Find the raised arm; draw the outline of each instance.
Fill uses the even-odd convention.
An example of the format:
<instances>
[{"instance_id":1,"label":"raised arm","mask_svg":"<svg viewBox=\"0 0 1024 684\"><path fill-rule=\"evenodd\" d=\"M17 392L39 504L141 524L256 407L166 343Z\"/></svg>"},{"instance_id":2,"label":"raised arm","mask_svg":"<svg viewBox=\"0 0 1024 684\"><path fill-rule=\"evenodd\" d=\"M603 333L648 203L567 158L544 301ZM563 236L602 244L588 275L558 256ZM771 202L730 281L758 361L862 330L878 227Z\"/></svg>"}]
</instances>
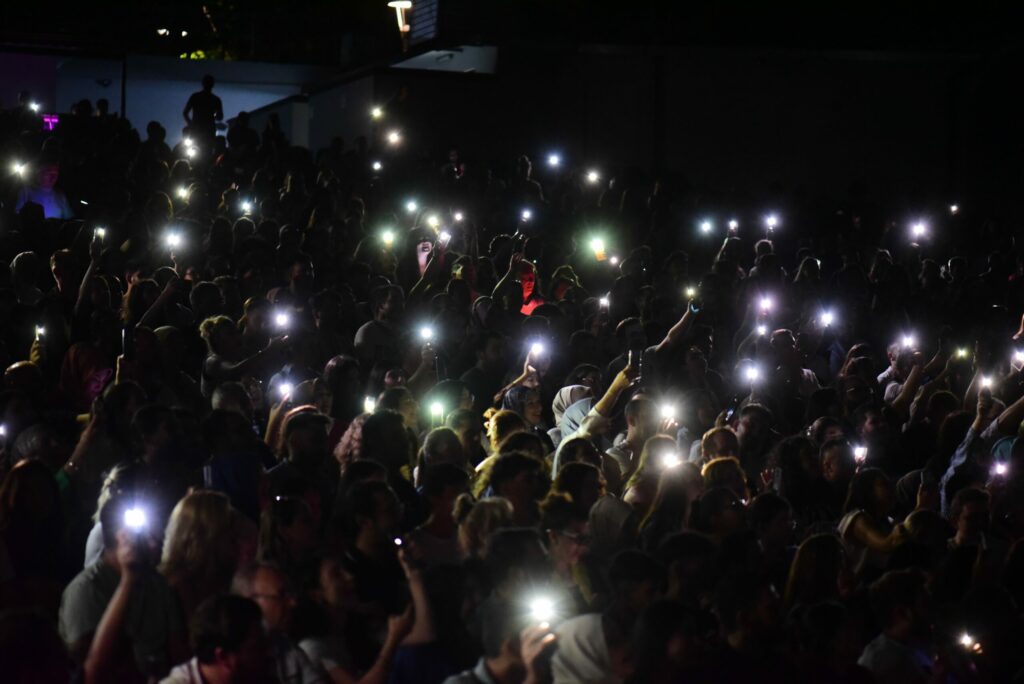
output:
<instances>
[{"instance_id":1,"label":"raised arm","mask_svg":"<svg viewBox=\"0 0 1024 684\"><path fill-rule=\"evenodd\" d=\"M694 311L692 307L688 305L686 311L676 324L669 330L663 340L657 345L656 350L658 352L669 349L685 337L697 315Z\"/></svg>"},{"instance_id":2,"label":"raised arm","mask_svg":"<svg viewBox=\"0 0 1024 684\"><path fill-rule=\"evenodd\" d=\"M74 308L74 313L77 318L81 313L89 293L89 285L98 268L100 259L102 254L102 241L98 237L94 235L89 245L89 251L90 261L80 283L78 294Z\"/></svg>"}]
</instances>

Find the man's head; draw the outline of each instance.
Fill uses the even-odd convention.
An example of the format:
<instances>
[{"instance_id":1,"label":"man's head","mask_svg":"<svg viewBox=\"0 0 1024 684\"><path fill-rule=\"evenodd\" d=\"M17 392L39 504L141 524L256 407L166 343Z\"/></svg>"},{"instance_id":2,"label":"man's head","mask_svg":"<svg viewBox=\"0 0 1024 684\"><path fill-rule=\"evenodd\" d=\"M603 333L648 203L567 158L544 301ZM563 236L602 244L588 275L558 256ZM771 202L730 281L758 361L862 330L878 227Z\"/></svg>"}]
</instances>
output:
<instances>
[{"instance_id":1,"label":"man's head","mask_svg":"<svg viewBox=\"0 0 1024 684\"><path fill-rule=\"evenodd\" d=\"M391 487L384 482L376 480L365 480L352 487L347 500L347 518L355 537L364 537L370 545L380 545L391 544L399 529L401 514L401 507L398 499Z\"/></svg>"},{"instance_id":2,"label":"man's head","mask_svg":"<svg viewBox=\"0 0 1024 684\"><path fill-rule=\"evenodd\" d=\"M371 292L371 306L375 320L390 320L399 317L404 309L404 294L401 288L395 285L385 285L373 289Z\"/></svg>"},{"instance_id":3,"label":"man's head","mask_svg":"<svg viewBox=\"0 0 1024 684\"><path fill-rule=\"evenodd\" d=\"M886 632L903 638L926 635L930 627L930 598L926 588L925 577L916 570L899 570L886 573L870 587L869 598L876 620Z\"/></svg>"},{"instance_id":4,"label":"man's head","mask_svg":"<svg viewBox=\"0 0 1024 684\"><path fill-rule=\"evenodd\" d=\"M204 91L209 92L214 88L215 83L215 79L212 75L206 74L202 79L202 87Z\"/></svg>"},{"instance_id":5,"label":"man's head","mask_svg":"<svg viewBox=\"0 0 1024 684\"><path fill-rule=\"evenodd\" d=\"M644 397L635 397L626 404L624 412L628 429L631 437L641 444L658 433L659 416L653 401Z\"/></svg>"},{"instance_id":6,"label":"man's head","mask_svg":"<svg viewBox=\"0 0 1024 684\"><path fill-rule=\"evenodd\" d=\"M848 482L855 472L856 466L853 449L845 439L833 439L824 443L820 450L821 471L824 479L831 484L839 484Z\"/></svg>"},{"instance_id":7,"label":"man's head","mask_svg":"<svg viewBox=\"0 0 1024 684\"><path fill-rule=\"evenodd\" d=\"M289 584L287 576L276 566L266 563L257 563L238 570L233 582L233 592L255 602L261 611L263 623L270 632L284 632L288 629L296 603L295 592Z\"/></svg>"},{"instance_id":8,"label":"man's head","mask_svg":"<svg viewBox=\"0 0 1024 684\"><path fill-rule=\"evenodd\" d=\"M496 370L501 368L505 361L505 344L504 337L499 333L492 331L488 331L481 334L477 340L475 348L476 358L479 365L486 369Z\"/></svg>"},{"instance_id":9,"label":"man's head","mask_svg":"<svg viewBox=\"0 0 1024 684\"><path fill-rule=\"evenodd\" d=\"M990 521L990 499L988 493L980 489L966 488L956 493L950 506L949 521L955 526L958 539L967 540L976 540L983 534L988 532Z\"/></svg>"},{"instance_id":10,"label":"man's head","mask_svg":"<svg viewBox=\"0 0 1024 684\"><path fill-rule=\"evenodd\" d=\"M267 672L273 671L273 663L270 657L271 650L261 623L261 614L259 606L251 600L239 596L219 595L208 599L197 608L190 621L191 646L201 667L208 671L213 670L218 674L217 680L236 683L265 681Z\"/></svg>"},{"instance_id":11,"label":"man's head","mask_svg":"<svg viewBox=\"0 0 1024 684\"><path fill-rule=\"evenodd\" d=\"M290 416L284 426L284 437L288 460L299 465L318 466L327 455L329 450L328 441L328 431L329 420L326 416L314 411L306 411Z\"/></svg>"}]
</instances>

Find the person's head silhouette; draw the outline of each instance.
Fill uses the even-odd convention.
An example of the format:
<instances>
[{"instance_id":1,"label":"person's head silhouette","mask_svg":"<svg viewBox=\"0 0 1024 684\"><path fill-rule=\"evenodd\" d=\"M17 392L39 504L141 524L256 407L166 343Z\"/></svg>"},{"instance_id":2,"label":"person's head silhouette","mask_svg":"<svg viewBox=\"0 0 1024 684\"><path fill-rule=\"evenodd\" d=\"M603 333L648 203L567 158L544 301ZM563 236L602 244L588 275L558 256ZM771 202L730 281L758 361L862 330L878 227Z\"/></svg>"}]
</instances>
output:
<instances>
[{"instance_id":1,"label":"person's head silhouette","mask_svg":"<svg viewBox=\"0 0 1024 684\"><path fill-rule=\"evenodd\" d=\"M208 74L203 77L202 82L202 86L204 91L211 92L215 84L215 78L211 75Z\"/></svg>"}]
</instances>

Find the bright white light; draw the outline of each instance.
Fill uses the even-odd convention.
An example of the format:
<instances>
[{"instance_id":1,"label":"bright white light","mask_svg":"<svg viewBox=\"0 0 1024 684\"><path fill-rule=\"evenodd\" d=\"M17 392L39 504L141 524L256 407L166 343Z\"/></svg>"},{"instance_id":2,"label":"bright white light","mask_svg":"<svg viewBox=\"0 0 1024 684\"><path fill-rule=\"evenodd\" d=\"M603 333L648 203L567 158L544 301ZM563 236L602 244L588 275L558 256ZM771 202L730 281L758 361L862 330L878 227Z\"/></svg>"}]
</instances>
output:
<instances>
[{"instance_id":1,"label":"bright white light","mask_svg":"<svg viewBox=\"0 0 1024 684\"><path fill-rule=\"evenodd\" d=\"M392 230L386 230L381 233L381 238L383 242L386 246L390 246L394 243L395 236Z\"/></svg>"},{"instance_id":2,"label":"bright white light","mask_svg":"<svg viewBox=\"0 0 1024 684\"><path fill-rule=\"evenodd\" d=\"M187 198L189 193L188 188L184 186L179 186L175 191L178 198L183 199Z\"/></svg>"},{"instance_id":3,"label":"bright white light","mask_svg":"<svg viewBox=\"0 0 1024 684\"><path fill-rule=\"evenodd\" d=\"M685 295L687 299L692 299L696 296L697 292L696 288L692 286L688 286L685 290Z\"/></svg>"},{"instance_id":4,"label":"bright white light","mask_svg":"<svg viewBox=\"0 0 1024 684\"><path fill-rule=\"evenodd\" d=\"M168 36L170 32L168 29L164 28L158 28L156 33L160 36Z\"/></svg>"},{"instance_id":5,"label":"bright white light","mask_svg":"<svg viewBox=\"0 0 1024 684\"><path fill-rule=\"evenodd\" d=\"M916 341L914 335L904 335L901 341L903 348L911 348L915 346Z\"/></svg>"},{"instance_id":6,"label":"bright white light","mask_svg":"<svg viewBox=\"0 0 1024 684\"><path fill-rule=\"evenodd\" d=\"M728 227L730 231L735 231L737 230L739 226L739 222L737 220L733 219L728 222Z\"/></svg>"},{"instance_id":7,"label":"bright white light","mask_svg":"<svg viewBox=\"0 0 1024 684\"><path fill-rule=\"evenodd\" d=\"M94 235L102 241L105 237L106 233L106 229L101 227L97 227L94 231Z\"/></svg>"},{"instance_id":8,"label":"bright white light","mask_svg":"<svg viewBox=\"0 0 1024 684\"><path fill-rule=\"evenodd\" d=\"M182 38L184 38L188 36L188 31L186 30L182 30L180 35L181 35Z\"/></svg>"},{"instance_id":9,"label":"bright white light","mask_svg":"<svg viewBox=\"0 0 1024 684\"><path fill-rule=\"evenodd\" d=\"M1008 465L1004 462L999 462L1001 463L996 463L993 469L993 473L997 476L1005 476L1008 472Z\"/></svg>"},{"instance_id":10,"label":"bright white light","mask_svg":"<svg viewBox=\"0 0 1024 684\"><path fill-rule=\"evenodd\" d=\"M420 338L424 341L429 341L433 339L434 333L433 329L429 326L422 326L419 331Z\"/></svg>"},{"instance_id":11,"label":"bright white light","mask_svg":"<svg viewBox=\"0 0 1024 684\"><path fill-rule=\"evenodd\" d=\"M975 639L969 634L965 632L960 635L959 642L963 647L970 648L975 644Z\"/></svg>"},{"instance_id":12,"label":"bright white light","mask_svg":"<svg viewBox=\"0 0 1024 684\"><path fill-rule=\"evenodd\" d=\"M453 215L453 220L456 222L461 222L464 220L464 216L463 212L459 211L456 211Z\"/></svg>"},{"instance_id":13,"label":"bright white light","mask_svg":"<svg viewBox=\"0 0 1024 684\"><path fill-rule=\"evenodd\" d=\"M668 420L675 420L677 414L676 407L671 404L663 404L660 408L661 418Z\"/></svg>"},{"instance_id":14,"label":"bright white light","mask_svg":"<svg viewBox=\"0 0 1024 684\"><path fill-rule=\"evenodd\" d=\"M374 161L372 164L372 168L374 171L378 171L382 170L383 166L381 162L379 161Z\"/></svg>"},{"instance_id":15,"label":"bright white light","mask_svg":"<svg viewBox=\"0 0 1024 684\"><path fill-rule=\"evenodd\" d=\"M760 373L759 369L755 366L748 366L745 372L745 376L748 381L752 383L757 381L760 377Z\"/></svg>"},{"instance_id":16,"label":"bright white light","mask_svg":"<svg viewBox=\"0 0 1024 684\"><path fill-rule=\"evenodd\" d=\"M252 211L252 203L248 201L243 201L241 206L243 213L248 214Z\"/></svg>"},{"instance_id":17,"label":"bright white light","mask_svg":"<svg viewBox=\"0 0 1024 684\"><path fill-rule=\"evenodd\" d=\"M186 149L186 155L190 158L194 158L197 154L198 153L197 148L193 147L190 147Z\"/></svg>"},{"instance_id":18,"label":"bright white light","mask_svg":"<svg viewBox=\"0 0 1024 684\"><path fill-rule=\"evenodd\" d=\"M125 510L124 517L124 522L125 526L133 530L140 530L146 527L148 521L145 511L137 507L133 507Z\"/></svg>"},{"instance_id":19,"label":"bright white light","mask_svg":"<svg viewBox=\"0 0 1024 684\"><path fill-rule=\"evenodd\" d=\"M682 461L677 453L673 452L669 452L662 456L661 461L663 468L669 469L677 467L682 464Z\"/></svg>"},{"instance_id":20,"label":"bright white light","mask_svg":"<svg viewBox=\"0 0 1024 684\"><path fill-rule=\"evenodd\" d=\"M599 306L602 308L608 308L610 305L610 299L607 297L601 297L599 300Z\"/></svg>"},{"instance_id":21,"label":"bright white light","mask_svg":"<svg viewBox=\"0 0 1024 684\"><path fill-rule=\"evenodd\" d=\"M418 203L414 200L408 200L405 205L406 211L411 214L416 212L418 209Z\"/></svg>"},{"instance_id":22,"label":"bright white light","mask_svg":"<svg viewBox=\"0 0 1024 684\"><path fill-rule=\"evenodd\" d=\"M288 328L290 321L290 317L287 313L281 312L275 315L275 325L279 328Z\"/></svg>"},{"instance_id":23,"label":"bright white light","mask_svg":"<svg viewBox=\"0 0 1024 684\"><path fill-rule=\"evenodd\" d=\"M521 221L527 221L531 220L533 215L531 209L523 209L521 213Z\"/></svg>"},{"instance_id":24,"label":"bright white light","mask_svg":"<svg viewBox=\"0 0 1024 684\"><path fill-rule=\"evenodd\" d=\"M442 416L444 412L444 406L439 402L433 402L430 406L430 411L432 416Z\"/></svg>"},{"instance_id":25,"label":"bright white light","mask_svg":"<svg viewBox=\"0 0 1024 684\"><path fill-rule=\"evenodd\" d=\"M555 616L555 603L550 597L539 596L532 599L529 603L530 616L533 621L542 622L548 622Z\"/></svg>"},{"instance_id":26,"label":"bright white light","mask_svg":"<svg viewBox=\"0 0 1024 684\"><path fill-rule=\"evenodd\" d=\"M766 335L767 333L767 326L764 324L758 324L757 329L757 334L762 337Z\"/></svg>"},{"instance_id":27,"label":"bright white light","mask_svg":"<svg viewBox=\"0 0 1024 684\"><path fill-rule=\"evenodd\" d=\"M854 448L854 457L855 461L859 463L865 461L867 456L868 451L867 447L862 446L858 446Z\"/></svg>"},{"instance_id":28,"label":"bright white light","mask_svg":"<svg viewBox=\"0 0 1024 684\"><path fill-rule=\"evenodd\" d=\"M826 311L821 314L820 319L822 326L827 327L831 326L834 320L834 316L832 312Z\"/></svg>"},{"instance_id":29,"label":"bright white light","mask_svg":"<svg viewBox=\"0 0 1024 684\"><path fill-rule=\"evenodd\" d=\"M777 216L773 214L767 216L765 222L768 229L771 230L777 227L779 222Z\"/></svg>"},{"instance_id":30,"label":"bright white light","mask_svg":"<svg viewBox=\"0 0 1024 684\"><path fill-rule=\"evenodd\" d=\"M950 213L956 215L959 211L959 206L956 204L952 204L949 208Z\"/></svg>"},{"instance_id":31,"label":"bright white light","mask_svg":"<svg viewBox=\"0 0 1024 684\"><path fill-rule=\"evenodd\" d=\"M376 120L382 118L384 113L382 107L376 106L371 109L370 113L372 118Z\"/></svg>"},{"instance_id":32,"label":"bright white light","mask_svg":"<svg viewBox=\"0 0 1024 684\"><path fill-rule=\"evenodd\" d=\"M980 379L980 386L983 388L988 389L992 387L993 383L993 378L985 376Z\"/></svg>"},{"instance_id":33,"label":"bright white light","mask_svg":"<svg viewBox=\"0 0 1024 684\"><path fill-rule=\"evenodd\" d=\"M35 113L39 112L41 108L41 105L37 102L30 102L28 106L31 111Z\"/></svg>"},{"instance_id":34,"label":"bright white light","mask_svg":"<svg viewBox=\"0 0 1024 684\"><path fill-rule=\"evenodd\" d=\"M593 184L597 184L600 180L600 175L598 171L594 170L589 170L586 175L586 179L588 183Z\"/></svg>"},{"instance_id":35,"label":"bright white light","mask_svg":"<svg viewBox=\"0 0 1024 684\"><path fill-rule=\"evenodd\" d=\"M554 167L558 167L561 163L561 159L560 155L556 154L549 154L547 158L547 162L549 166Z\"/></svg>"},{"instance_id":36,"label":"bright white light","mask_svg":"<svg viewBox=\"0 0 1024 684\"><path fill-rule=\"evenodd\" d=\"M919 238L924 236L927 232L927 228L925 224L921 222L917 222L912 227L912 233L915 238Z\"/></svg>"},{"instance_id":37,"label":"bright white light","mask_svg":"<svg viewBox=\"0 0 1024 684\"><path fill-rule=\"evenodd\" d=\"M364 413L374 413L376 406L376 400L370 396L365 396L363 404L363 409Z\"/></svg>"},{"instance_id":38,"label":"bright white light","mask_svg":"<svg viewBox=\"0 0 1024 684\"><path fill-rule=\"evenodd\" d=\"M447 245L450 241L452 237L451 233L447 231L442 230L439 234L439 240L442 245Z\"/></svg>"},{"instance_id":39,"label":"bright white light","mask_svg":"<svg viewBox=\"0 0 1024 684\"><path fill-rule=\"evenodd\" d=\"M13 162L11 166L12 173L18 176L24 176L27 169L27 164L18 162Z\"/></svg>"},{"instance_id":40,"label":"bright white light","mask_svg":"<svg viewBox=\"0 0 1024 684\"><path fill-rule=\"evenodd\" d=\"M192 147L194 144L194 140L189 137L184 137L182 142L185 147Z\"/></svg>"},{"instance_id":41,"label":"bright white light","mask_svg":"<svg viewBox=\"0 0 1024 684\"><path fill-rule=\"evenodd\" d=\"M40 338L44 336L45 334L45 327L41 326L35 326L35 334L36 338Z\"/></svg>"},{"instance_id":42,"label":"bright white light","mask_svg":"<svg viewBox=\"0 0 1024 684\"><path fill-rule=\"evenodd\" d=\"M427 217L426 221L428 225L432 228L437 229L440 225L441 222L439 217L435 214L432 214Z\"/></svg>"},{"instance_id":43,"label":"bright white light","mask_svg":"<svg viewBox=\"0 0 1024 684\"><path fill-rule=\"evenodd\" d=\"M396 130L393 130L387 133L387 142L391 145L397 145L401 142L402 138L400 132Z\"/></svg>"},{"instance_id":44,"label":"bright white light","mask_svg":"<svg viewBox=\"0 0 1024 684\"><path fill-rule=\"evenodd\" d=\"M609 258L609 262L612 266L616 266L619 262L619 257L614 255Z\"/></svg>"},{"instance_id":45,"label":"bright white light","mask_svg":"<svg viewBox=\"0 0 1024 684\"><path fill-rule=\"evenodd\" d=\"M762 312L767 312L771 310L773 306L773 300L769 297L762 297L759 302L760 308Z\"/></svg>"},{"instance_id":46,"label":"bright white light","mask_svg":"<svg viewBox=\"0 0 1024 684\"><path fill-rule=\"evenodd\" d=\"M711 232L713 228L712 222L708 220L704 220L706 221L701 222L700 227L701 232L707 234Z\"/></svg>"},{"instance_id":47,"label":"bright white light","mask_svg":"<svg viewBox=\"0 0 1024 684\"><path fill-rule=\"evenodd\" d=\"M536 357L544 353L544 345L540 342L535 342L531 344L530 350L530 354L532 357Z\"/></svg>"},{"instance_id":48,"label":"bright white light","mask_svg":"<svg viewBox=\"0 0 1024 684\"><path fill-rule=\"evenodd\" d=\"M290 396L292 393L294 388L292 384L287 382L279 383L278 390L279 394L282 398Z\"/></svg>"},{"instance_id":49,"label":"bright white light","mask_svg":"<svg viewBox=\"0 0 1024 684\"><path fill-rule=\"evenodd\" d=\"M956 357L962 359L968 357L969 353L968 349L961 347L956 350ZM1016 354L1022 354L1022 360L1024 360L1024 353L1018 352L1014 355L1016 359Z\"/></svg>"},{"instance_id":50,"label":"bright white light","mask_svg":"<svg viewBox=\"0 0 1024 684\"><path fill-rule=\"evenodd\" d=\"M591 239L590 244L591 249L597 254L603 252L604 252L605 246L603 239L595 237Z\"/></svg>"},{"instance_id":51,"label":"bright white light","mask_svg":"<svg viewBox=\"0 0 1024 684\"><path fill-rule=\"evenodd\" d=\"M180 234L172 232L168 234L165 238L166 245L171 248L177 248L181 246L182 242L182 238Z\"/></svg>"},{"instance_id":52,"label":"bright white light","mask_svg":"<svg viewBox=\"0 0 1024 684\"><path fill-rule=\"evenodd\" d=\"M1024 364L1024 351L1020 350L1016 350L1013 355L1013 360L1018 364Z\"/></svg>"}]
</instances>

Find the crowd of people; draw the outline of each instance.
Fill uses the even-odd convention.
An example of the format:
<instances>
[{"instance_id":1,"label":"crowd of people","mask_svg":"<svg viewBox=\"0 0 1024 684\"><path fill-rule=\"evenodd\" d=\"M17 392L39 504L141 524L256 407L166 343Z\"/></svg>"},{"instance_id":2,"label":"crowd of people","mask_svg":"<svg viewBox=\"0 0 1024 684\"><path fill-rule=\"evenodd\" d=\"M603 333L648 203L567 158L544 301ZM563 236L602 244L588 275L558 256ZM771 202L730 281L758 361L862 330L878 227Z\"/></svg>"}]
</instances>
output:
<instances>
[{"instance_id":1,"label":"crowd of people","mask_svg":"<svg viewBox=\"0 0 1024 684\"><path fill-rule=\"evenodd\" d=\"M244 112L218 127L223 108L209 77L187 106L182 140L172 148L156 121L141 136L129 121L83 100L48 131L29 93L0 114L0 263L0 447L0 678L11 683L89 682L451 684L729 682L1024 682L1021 621L1024 599L1024 360L1024 272L1011 230L967 205L884 206L855 191L838 209L778 189L763 198L703 194L677 177L607 162L590 166L551 150L495 161L430 137L408 101L382 103L366 113L370 135L313 151L291 145L275 117L259 132Z\"/></svg>"}]
</instances>

